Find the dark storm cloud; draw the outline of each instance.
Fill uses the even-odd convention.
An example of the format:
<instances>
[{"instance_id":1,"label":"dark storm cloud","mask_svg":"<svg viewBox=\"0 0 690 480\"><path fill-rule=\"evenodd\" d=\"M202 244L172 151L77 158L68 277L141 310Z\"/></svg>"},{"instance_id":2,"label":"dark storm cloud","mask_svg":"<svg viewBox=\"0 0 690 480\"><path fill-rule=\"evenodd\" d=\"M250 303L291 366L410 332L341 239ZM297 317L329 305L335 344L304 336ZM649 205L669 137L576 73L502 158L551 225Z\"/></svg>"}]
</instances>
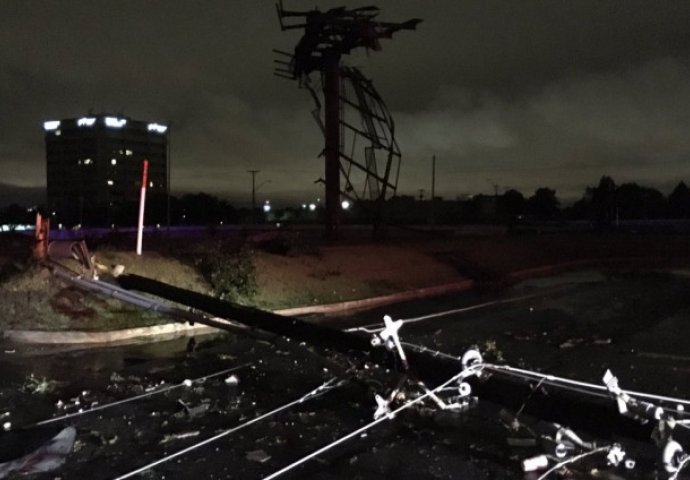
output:
<instances>
[{"instance_id":1,"label":"dark storm cloud","mask_svg":"<svg viewBox=\"0 0 690 480\"><path fill-rule=\"evenodd\" d=\"M404 193L427 187L431 154L438 155L439 192L447 197L490 190L490 182L530 191L543 184L557 188L560 195L575 196L603 174L659 186L690 178L689 106L690 98L690 3L632 1L420 1L381 0L384 20L424 19L417 32L401 32L391 41L383 40L383 51L358 55L349 60L372 78L396 117L404 157L400 185ZM178 1L56 2L11 0L3 3L0 18L0 183L37 187L45 182L41 124L44 119L80 116L90 109L122 112L135 118L166 121L172 125L173 189L209 191L237 198L246 197L249 184L248 168L261 169L261 178L271 180L261 194L299 198L321 194L314 180L322 175L320 134L310 118L311 99L293 83L272 77L272 48L292 49L298 34L279 32L273 2L256 0L191 2ZM312 8L314 1L286 1L287 8ZM318 2L324 10L343 2Z\"/></svg>"}]
</instances>

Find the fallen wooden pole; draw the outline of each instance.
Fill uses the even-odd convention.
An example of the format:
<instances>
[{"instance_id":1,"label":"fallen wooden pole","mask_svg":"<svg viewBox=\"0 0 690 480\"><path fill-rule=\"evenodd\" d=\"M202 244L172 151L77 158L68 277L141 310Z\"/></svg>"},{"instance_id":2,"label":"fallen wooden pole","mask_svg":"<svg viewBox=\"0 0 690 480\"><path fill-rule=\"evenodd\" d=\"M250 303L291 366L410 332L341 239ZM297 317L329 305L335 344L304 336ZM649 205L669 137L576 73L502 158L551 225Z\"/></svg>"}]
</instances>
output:
<instances>
[{"instance_id":1,"label":"fallen wooden pole","mask_svg":"<svg viewBox=\"0 0 690 480\"><path fill-rule=\"evenodd\" d=\"M508 375L492 372L491 374L469 379L474 394L482 401L488 401L515 411L521 409L524 413L549 422L554 422L606 439L625 437L639 441L650 442L657 423L652 421L642 422L619 413L614 399L577 392L551 386L538 386ZM369 338L321 325L312 324L302 320L231 303L206 295L173 286L148 278L131 274L118 277L119 284L126 289L134 289L151 294L224 318L230 319L251 327L267 331L298 342L304 342L318 349L345 354L355 365L359 362L369 362L385 368L394 364L394 355L384 348L375 348ZM457 373L462 367L460 361L431 355L423 352L408 352L407 356L412 370L409 374L430 383L435 384ZM686 441L690 440L689 429L676 429L673 437L679 437Z\"/></svg>"}]
</instances>

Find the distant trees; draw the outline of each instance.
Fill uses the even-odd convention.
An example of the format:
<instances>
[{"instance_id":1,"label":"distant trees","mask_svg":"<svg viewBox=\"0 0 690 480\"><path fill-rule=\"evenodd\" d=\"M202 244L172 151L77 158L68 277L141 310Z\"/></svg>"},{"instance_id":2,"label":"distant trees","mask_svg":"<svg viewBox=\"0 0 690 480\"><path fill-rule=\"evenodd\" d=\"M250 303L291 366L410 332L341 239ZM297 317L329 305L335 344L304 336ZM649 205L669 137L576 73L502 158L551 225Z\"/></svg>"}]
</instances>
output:
<instances>
[{"instance_id":1,"label":"distant trees","mask_svg":"<svg viewBox=\"0 0 690 480\"><path fill-rule=\"evenodd\" d=\"M466 223L488 224L493 223L513 224L520 221L584 220L602 230L610 229L627 220L669 219L690 219L690 188L681 180L666 198L659 190L630 182L617 185L611 176L600 177L598 184L586 187L582 197L570 206L562 208L556 190L546 187L537 188L528 199L517 189L508 189L502 194L487 195L481 194L448 200L438 197L434 201L422 200L410 195L395 196L384 203L384 217L390 224L430 224L432 217L436 225ZM253 218L250 209L236 209L225 200L206 193L195 193L170 198L170 220L173 225L202 225L237 224ZM133 226L138 213L138 202L120 203L114 202L107 210L95 217L83 216L84 226L106 225ZM313 223L323 221L323 210L319 205L313 210L302 205L271 211L271 218L277 222ZM17 225L34 223L34 213L19 205L13 204L0 209L0 225L8 225L13 229ZM152 195L147 201L145 223L149 225L166 223L168 215L168 198L164 195ZM352 205L344 218L347 223L370 223L375 209L372 201L361 200ZM55 216L54 221L65 221Z\"/></svg>"},{"instance_id":2,"label":"distant trees","mask_svg":"<svg viewBox=\"0 0 690 480\"><path fill-rule=\"evenodd\" d=\"M642 187L635 183L626 183L616 188L615 197L616 214L619 219L639 219L662 218L665 216L666 208L666 199L662 193L655 189L646 187Z\"/></svg>"},{"instance_id":3,"label":"distant trees","mask_svg":"<svg viewBox=\"0 0 690 480\"><path fill-rule=\"evenodd\" d=\"M564 212L567 218L578 220L592 220L600 229L607 229L624 220L638 220L668 218L690 218L690 189L681 181L667 198L658 189L642 186L633 182L625 183L617 186L612 178L608 176L603 176L596 187L587 187L582 198L576 202Z\"/></svg>"},{"instance_id":4,"label":"distant trees","mask_svg":"<svg viewBox=\"0 0 690 480\"><path fill-rule=\"evenodd\" d=\"M529 213L539 219L546 220L551 220L560 216L560 203L556 196L556 190L543 187L537 189L533 195L527 201L527 208Z\"/></svg>"},{"instance_id":5,"label":"distant trees","mask_svg":"<svg viewBox=\"0 0 690 480\"><path fill-rule=\"evenodd\" d=\"M584 208L590 212L588 217L602 227L607 228L613 225L616 217L616 186L614 180L608 176L602 176L597 187L587 187L585 193L585 204L589 203L589 208Z\"/></svg>"},{"instance_id":6,"label":"distant trees","mask_svg":"<svg viewBox=\"0 0 690 480\"><path fill-rule=\"evenodd\" d=\"M685 219L690 218L690 190L682 180L675 188L668 198L668 214L670 218L683 218Z\"/></svg>"},{"instance_id":7,"label":"distant trees","mask_svg":"<svg viewBox=\"0 0 690 480\"><path fill-rule=\"evenodd\" d=\"M524 214L526 209L526 200L522 193L514 189L509 189L502 195L497 198L497 216L509 219L517 217Z\"/></svg>"},{"instance_id":8,"label":"distant trees","mask_svg":"<svg viewBox=\"0 0 690 480\"><path fill-rule=\"evenodd\" d=\"M11 204L4 208L0 209L0 225L8 225L9 230L14 230L19 225L33 224L35 219L35 213L28 212L27 209L17 204Z\"/></svg>"},{"instance_id":9,"label":"distant trees","mask_svg":"<svg viewBox=\"0 0 690 480\"><path fill-rule=\"evenodd\" d=\"M174 201L174 215L175 223L194 225L213 225L222 222L227 224L232 223L237 223L239 219L237 211L226 201L205 193L197 193L195 194L186 194Z\"/></svg>"}]
</instances>

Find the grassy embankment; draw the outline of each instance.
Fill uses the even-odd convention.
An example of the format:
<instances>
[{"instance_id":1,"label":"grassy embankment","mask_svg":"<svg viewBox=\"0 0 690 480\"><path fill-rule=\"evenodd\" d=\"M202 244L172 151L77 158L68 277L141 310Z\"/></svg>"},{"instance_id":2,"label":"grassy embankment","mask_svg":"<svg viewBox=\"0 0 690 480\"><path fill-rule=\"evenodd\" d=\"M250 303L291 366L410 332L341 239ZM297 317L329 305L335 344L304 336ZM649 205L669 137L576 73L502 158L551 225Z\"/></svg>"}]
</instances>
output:
<instances>
[{"instance_id":1,"label":"grassy embankment","mask_svg":"<svg viewBox=\"0 0 690 480\"><path fill-rule=\"evenodd\" d=\"M254 266L255 293L229 297L241 303L271 309L320 304L365 298L473 278L491 286L505 286L507 274L517 270L585 259L630 258L645 259L644 267L686 266L690 257L690 242L683 236L607 236L575 234L569 235L542 235L467 237L445 239L411 238L394 243L333 246L301 245L290 242L277 248L275 242L255 245L249 252L249 263ZM0 235L0 329L100 330L122 328L168 322L167 318L126 305L118 301L87 294L64 284L33 263L29 257L30 239ZM127 242L94 243L90 245L98 262L108 266L123 264L126 272L144 275L185 288L205 293L218 294L221 287L210 273L206 260L213 251L215 264L223 264L224 254L231 255L238 246L211 238L201 241L158 242L158 251L145 251L142 257L135 256Z\"/></svg>"}]
</instances>

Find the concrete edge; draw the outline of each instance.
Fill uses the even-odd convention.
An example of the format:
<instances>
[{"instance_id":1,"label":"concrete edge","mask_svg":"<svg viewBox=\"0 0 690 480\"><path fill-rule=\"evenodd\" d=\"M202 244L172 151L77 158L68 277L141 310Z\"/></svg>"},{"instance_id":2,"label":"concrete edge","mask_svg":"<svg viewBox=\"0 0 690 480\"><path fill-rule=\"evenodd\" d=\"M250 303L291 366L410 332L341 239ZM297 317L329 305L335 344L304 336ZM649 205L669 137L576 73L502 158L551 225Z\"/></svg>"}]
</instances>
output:
<instances>
[{"instance_id":1,"label":"concrete edge","mask_svg":"<svg viewBox=\"0 0 690 480\"><path fill-rule=\"evenodd\" d=\"M215 328L203 325L192 325L176 322L167 324L102 332L67 331L13 330L5 330L2 334L2 338L19 343L50 344L72 344L95 345L123 343L138 339L145 340L154 337L174 337L215 332ZM360 309L370 308L446 294L462 292L474 288L477 282L469 279L452 283L406 291L377 297L327 304L277 310L273 313L286 316L296 316L314 314L331 314ZM648 262L652 259L634 257L630 258L616 258L584 259L519 270L508 274L507 278L516 282L532 278L552 275L573 269L616 265L620 264Z\"/></svg>"},{"instance_id":2,"label":"concrete edge","mask_svg":"<svg viewBox=\"0 0 690 480\"><path fill-rule=\"evenodd\" d=\"M214 332L219 329L199 324L192 326L186 323L176 322L165 324L101 332L71 331L15 330L4 330L2 338L18 343L51 344L72 344L95 345L125 343L137 339L145 340L152 337L173 337ZM474 280L464 280L459 282L401 292L372 298L328 304L277 310L273 313L286 316L295 316L313 314L330 314L352 310L368 308L467 290L474 286Z\"/></svg>"},{"instance_id":3,"label":"concrete edge","mask_svg":"<svg viewBox=\"0 0 690 480\"><path fill-rule=\"evenodd\" d=\"M191 325L178 322L145 327L141 327L99 332L75 331L14 330L5 330L2 338L19 343L52 344L111 344L127 342L133 339L145 339L151 337L158 337L169 336L174 337L206 333L216 331L215 328L203 325Z\"/></svg>"},{"instance_id":4,"label":"concrete edge","mask_svg":"<svg viewBox=\"0 0 690 480\"><path fill-rule=\"evenodd\" d=\"M472 280L464 280L452 283L395 293L387 295L358 300L347 301L330 304L309 306L278 310L273 312L281 315L292 316L296 316L312 314L330 314L354 310L369 308L407 301L463 291L473 288L476 283Z\"/></svg>"}]
</instances>

